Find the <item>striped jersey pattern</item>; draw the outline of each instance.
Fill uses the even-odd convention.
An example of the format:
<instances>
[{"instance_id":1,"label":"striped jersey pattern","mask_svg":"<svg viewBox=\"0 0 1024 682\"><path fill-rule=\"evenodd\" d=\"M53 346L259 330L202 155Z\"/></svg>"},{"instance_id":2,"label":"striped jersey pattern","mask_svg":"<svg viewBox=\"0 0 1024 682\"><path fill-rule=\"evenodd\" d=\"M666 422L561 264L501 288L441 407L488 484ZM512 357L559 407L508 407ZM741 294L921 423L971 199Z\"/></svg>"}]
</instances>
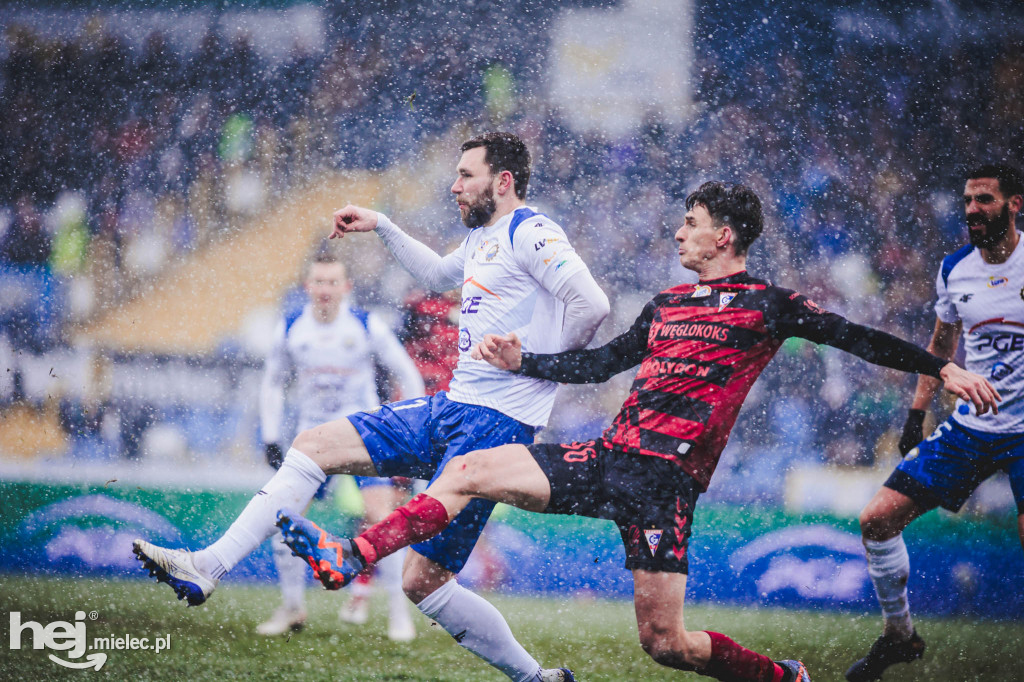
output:
<instances>
[{"instance_id":1,"label":"striped jersey pattern","mask_svg":"<svg viewBox=\"0 0 1024 682\"><path fill-rule=\"evenodd\" d=\"M753 278L744 271L724 278L677 286L657 294L645 307L630 329L600 348L546 355L523 353L520 373L568 383L602 382L619 372L640 365L629 395L615 419L602 436L605 446L638 455L661 457L677 463L706 490L747 393L787 337L795 336L840 348L874 364L936 377L947 362L886 332L856 324L839 315L824 310L802 294Z\"/></svg>"},{"instance_id":2,"label":"striped jersey pattern","mask_svg":"<svg viewBox=\"0 0 1024 682\"><path fill-rule=\"evenodd\" d=\"M706 489L744 398L759 375L780 347L783 340L772 337L764 321L768 300L778 298L766 283L747 278L728 278L708 283L682 285L657 294L645 310L650 316L647 333L647 349L629 395L612 425L604 433L605 444L625 451L675 460Z\"/></svg>"}]
</instances>

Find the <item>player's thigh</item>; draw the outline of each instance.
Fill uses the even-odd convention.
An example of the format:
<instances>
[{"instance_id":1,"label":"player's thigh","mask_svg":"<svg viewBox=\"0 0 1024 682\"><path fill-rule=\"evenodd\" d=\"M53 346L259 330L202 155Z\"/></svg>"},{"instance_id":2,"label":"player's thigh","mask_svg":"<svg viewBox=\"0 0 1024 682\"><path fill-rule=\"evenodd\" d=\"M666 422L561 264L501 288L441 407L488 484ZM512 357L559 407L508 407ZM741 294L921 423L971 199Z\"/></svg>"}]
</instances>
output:
<instances>
[{"instance_id":1,"label":"player's thigh","mask_svg":"<svg viewBox=\"0 0 1024 682\"><path fill-rule=\"evenodd\" d=\"M862 534L865 538L876 541L882 541L890 539L902 532L910 523L928 510L920 505L908 496L883 485L860 513L860 523Z\"/></svg>"},{"instance_id":2,"label":"player's thigh","mask_svg":"<svg viewBox=\"0 0 1024 682\"><path fill-rule=\"evenodd\" d=\"M294 447L317 463L326 474L337 474L341 473L368 476L376 476L377 472L361 437L348 418L341 418L305 430L299 433L293 443Z\"/></svg>"},{"instance_id":3,"label":"player's thigh","mask_svg":"<svg viewBox=\"0 0 1024 682\"><path fill-rule=\"evenodd\" d=\"M483 450L479 450L455 457L448 461L442 473L428 488L427 493L436 495L453 494L482 498L497 502L501 502L530 511L542 511L547 507L551 489L547 478L527 447L520 444L509 444Z\"/></svg>"}]
</instances>

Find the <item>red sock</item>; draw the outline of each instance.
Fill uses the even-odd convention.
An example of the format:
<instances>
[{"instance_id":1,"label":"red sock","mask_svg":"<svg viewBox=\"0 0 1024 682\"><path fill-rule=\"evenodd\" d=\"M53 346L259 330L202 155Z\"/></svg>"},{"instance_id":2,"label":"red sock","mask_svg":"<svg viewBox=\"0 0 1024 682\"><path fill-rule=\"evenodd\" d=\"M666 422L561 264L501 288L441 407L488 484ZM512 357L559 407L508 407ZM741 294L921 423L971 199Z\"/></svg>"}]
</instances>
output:
<instances>
[{"instance_id":1,"label":"red sock","mask_svg":"<svg viewBox=\"0 0 1024 682\"><path fill-rule=\"evenodd\" d=\"M354 541L367 563L373 563L393 553L402 548L436 535L449 524L448 512L440 501L423 493L413 497L410 501L390 514L385 519L364 531Z\"/></svg>"},{"instance_id":2,"label":"red sock","mask_svg":"<svg viewBox=\"0 0 1024 682\"><path fill-rule=\"evenodd\" d=\"M743 647L723 634L707 631L711 639L711 657L707 666L700 673L727 682L781 682L785 671L768 657Z\"/></svg>"}]
</instances>

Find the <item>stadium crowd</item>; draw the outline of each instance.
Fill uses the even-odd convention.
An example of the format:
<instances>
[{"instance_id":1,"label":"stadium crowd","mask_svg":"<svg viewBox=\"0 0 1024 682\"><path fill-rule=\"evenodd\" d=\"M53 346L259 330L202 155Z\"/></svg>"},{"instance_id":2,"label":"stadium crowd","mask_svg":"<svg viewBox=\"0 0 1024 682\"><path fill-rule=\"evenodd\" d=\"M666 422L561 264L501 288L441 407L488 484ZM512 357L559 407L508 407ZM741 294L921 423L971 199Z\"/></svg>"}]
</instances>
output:
<instances>
[{"instance_id":1,"label":"stadium crowd","mask_svg":"<svg viewBox=\"0 0 1024 682\"><path fill-rule=\"evenodd\" d=\"M12 23L6 29L0 94L6 113L0 122L0 261L4 272L42 272L53 280L54 325L18 325L17 320L47 311L0 308L11 344L36 351L64 342L65 326L144 291L147 281L169 263L241 229L260 206L326 169L380 169L415 158L437 137L482 128L508 128L520 134L535 152L530 200L558 219L612 300L613 317L597 337L605 340L631 322L651 291L684 277L669 248L686 193L707 178L748 183L767 203L769 228L752 257L752 270L812 296L820 305L922 344L927 340L938 260L964 240L958 196L963 163L984 156L995 136L1024 152L1024 60L1021 39L965 35L953 41L866 40L836 23L824 37L809 38L808 17L793 42L698 40L693 71L699 113L684 125L669 124L653 111L633 134L619 138L573 130L537 81L544 67L543 28L555 10L521 0L517 12L485 2L470 19L457 3L440 3L432 21L411 21L411 8L384 17L339 23L323 52L297 48L276 63L262 58L245 35L229 37L212 28L193 54L178 52L155 30L137 50L94 20L78 35L62 38ZM900 423L909 395L909 380L805 343L789 343L755 389L761 395L741 417L726 461L749 491L778 494L778 466L801 457L847 465L872 464L875 444ZM448 216L431 234L439 241L460 235L443 185L434 206L404 214L401 206L385 207L399 225L429 215ZM376 280L358 283L368 303L398 266L384 264ZM721 36L726 21L709 13L697 15L698 32ZM511 87L516 106L506 111L498 103ZM387 39L401 27L403 41Z\"/></svg>"}]
</instances>

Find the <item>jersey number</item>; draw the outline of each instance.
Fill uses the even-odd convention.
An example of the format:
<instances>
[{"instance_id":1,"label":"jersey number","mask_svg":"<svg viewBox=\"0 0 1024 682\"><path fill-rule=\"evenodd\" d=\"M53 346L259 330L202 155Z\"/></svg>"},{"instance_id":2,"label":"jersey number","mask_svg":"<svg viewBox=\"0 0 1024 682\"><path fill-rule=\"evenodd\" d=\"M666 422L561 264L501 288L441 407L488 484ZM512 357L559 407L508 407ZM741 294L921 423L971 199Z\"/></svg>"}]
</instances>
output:
<instances>
[{"instance_id":1,"label":"jersey number","mask_svg":"<svg viewBox=\"0 0 1024 682\"><path fill-rule=\"evenodd\" d=\"M926 441L933 441L937 439L942 436L944 432L950 431L951 429L950 425L944 422L937 427L933 433L926 438Z\"/></svg>"}]
</instances>

